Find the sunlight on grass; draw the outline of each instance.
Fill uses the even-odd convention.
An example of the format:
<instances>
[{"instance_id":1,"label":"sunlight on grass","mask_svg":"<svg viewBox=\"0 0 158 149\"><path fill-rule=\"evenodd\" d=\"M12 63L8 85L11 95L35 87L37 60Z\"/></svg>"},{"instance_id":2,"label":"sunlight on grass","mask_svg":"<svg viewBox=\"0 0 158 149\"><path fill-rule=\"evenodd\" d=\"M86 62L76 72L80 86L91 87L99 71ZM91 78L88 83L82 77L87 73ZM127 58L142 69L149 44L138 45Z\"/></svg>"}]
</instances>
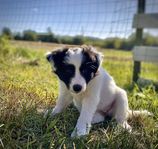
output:
<instances>
[{"instance_id":1,"label":"sunlight on grass","mask_svg":"<svg viewBox=\"0 0 158 149\"><path fill-rule=\"evenodd\" d=\"M131 52L128 52L109 50L102 51L105 55L103 66L114 78L117 84L127 90L129 99L129 104L132 109L146 109L154 113L154 117L141 117L130 120L129 122L133 128L133 132L130 134L119 127L114 120L108 120L104 122L93 126L89 135L79 139L71 139L70 136L79 115L78 111L72 106L71 106L62 113L53 118L44 119L43 116L42 110L48 108L52 108L58 95L58 86L57 77L51 73L51 69L44 56L45 52L44 50L32 50L29 45L29 49L12 46L4 39L0 39L0 44L0 148L22 148L66 148L88 148L92 149L109 148L124 148L153 149L158 147L158 109L157 111L158 103L158 94L153 85L148 86L141 88L137 86L133 88L131 87L132 71L133 65L131 59ZM145 77L149 77L157 79L157 67L149 64L145 64L145 69L143 75L146 73L147 69L151 69ZM30 65L29 63L25 63L22 61L30 61L35 59L39 59L38 65ZM156 73L151 71L156 69Z\"/></svg>"}]
</instances>

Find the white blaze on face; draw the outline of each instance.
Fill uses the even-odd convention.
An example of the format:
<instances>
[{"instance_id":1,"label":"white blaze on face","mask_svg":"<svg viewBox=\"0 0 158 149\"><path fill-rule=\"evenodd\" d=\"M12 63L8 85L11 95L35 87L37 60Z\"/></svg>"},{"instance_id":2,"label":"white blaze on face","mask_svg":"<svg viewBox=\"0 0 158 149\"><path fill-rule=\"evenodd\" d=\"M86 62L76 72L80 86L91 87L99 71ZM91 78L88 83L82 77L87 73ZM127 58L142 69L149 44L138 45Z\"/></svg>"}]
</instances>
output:
<instances>
[{"instance_id":1,"label":"white blaze on face","mask_svg":"<svg viewBox=\"0 0 158 149\"><path fill-rule=\"evenodd\" d=\"M81 65L82 61L82 55L83 57L82 53L82 49L80 48L76 48L78 49L69 49L68 52L69 56L68 61L68 63L74 65L75 67L75 76L71 79L70 86L70 90L75 93L74 89L73 88L74 85L80 85L82 88L80 92L77 93L79 93L84 92L86 89L86 82L82 75L81 76L80 71L79 69Z\"/></svg>"}]
</instances>

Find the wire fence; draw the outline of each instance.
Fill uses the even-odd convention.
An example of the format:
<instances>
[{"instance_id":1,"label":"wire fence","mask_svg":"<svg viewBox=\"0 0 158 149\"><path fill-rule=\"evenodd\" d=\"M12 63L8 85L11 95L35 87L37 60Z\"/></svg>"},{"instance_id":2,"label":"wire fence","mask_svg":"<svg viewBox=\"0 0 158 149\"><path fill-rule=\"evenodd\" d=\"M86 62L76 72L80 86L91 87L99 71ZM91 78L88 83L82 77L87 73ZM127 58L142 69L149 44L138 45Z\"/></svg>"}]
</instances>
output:
<instances>
[{"instance_id":1,"label":"wire fence","mask_svg":"<svg viewBox=\"0 0 158 149\"><path fill-rule=\"evenodd\" d=\"M45 32L49 26L55 34L64 35L81 35L97 37L103 38L110 37L127 37L134 31L132 28L132 23L133 17L137 10L137 0L82 0L78 1L74 0L44 0L46 1L40 0L14 0L14 2L11 0L0 0L0 29L2 30L3 27L8 27L15 32L22 32L23 30L30 29L34 30L38 32ZM158 12L158 0L146 0L146 12Z\"/></svg>"},{"instance_id":2,"label":"wire fence","mask_svg":"<svg viewBox=\"0 0 158 149\"><path fill-rule=\"evenodd\" d=\"M45 32L49 26L55 34L64 35L81 35L98 37L102 38L119 36L123 37L127 37L133 31L131 27L133 15L136 13L137 4L137 0L82 0L78 1L74 0L60 0L54 1L48 0L42 1L44 0L27 0L23 1L19 0L15 0L14 3L10 0L1 0L0 26L1 29L6 26L10 28L15 32L22 31L27 29L31 29L40 32ZM154 8L154 4L150 3Z\"/></svg>"}]
</instances>

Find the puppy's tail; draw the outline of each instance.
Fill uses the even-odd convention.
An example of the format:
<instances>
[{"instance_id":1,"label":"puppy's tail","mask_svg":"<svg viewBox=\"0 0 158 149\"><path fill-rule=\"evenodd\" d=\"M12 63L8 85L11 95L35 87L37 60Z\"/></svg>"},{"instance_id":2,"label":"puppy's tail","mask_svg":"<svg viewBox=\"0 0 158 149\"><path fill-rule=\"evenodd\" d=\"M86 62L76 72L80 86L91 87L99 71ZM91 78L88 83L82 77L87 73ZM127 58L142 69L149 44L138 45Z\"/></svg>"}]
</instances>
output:
<instances>
[{"instance_id":1,"label":"puppy's tail","mask_svg":"<svg viewBox=\"0 0 158 149\"><path fill-rule=\"evenodd\" d=\"M128 118L136 117L141 116L153 116L153 113L150 112L146 110L128 110Z\"/></svg>"}]
</instances>

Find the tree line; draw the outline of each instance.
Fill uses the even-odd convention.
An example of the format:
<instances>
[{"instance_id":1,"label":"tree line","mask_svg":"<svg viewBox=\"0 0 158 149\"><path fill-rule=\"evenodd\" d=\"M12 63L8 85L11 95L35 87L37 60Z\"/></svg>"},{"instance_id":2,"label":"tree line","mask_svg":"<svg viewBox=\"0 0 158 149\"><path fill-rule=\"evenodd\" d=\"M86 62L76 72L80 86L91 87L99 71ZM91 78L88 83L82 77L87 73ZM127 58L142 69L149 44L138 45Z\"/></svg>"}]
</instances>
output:
<instances>
[{"instance_id":1,"label":"tree line","mask_svg":"<svg viewBox=\"0 0 158 149\"><path fill-rule=\"evenodd\" d=\"M135 35L134 33L132 34L127 38L118 38L120 37L113 38L109 38L103 39L92 37L78 35L74 36L67 36L55 35L51 30L51 28L48 28L46 33L37 33L36 31L30 30L25 30L21 33L22 32L13 33L9 28L5 27L5 29L4 27L1 34L2 36L6 36L10 39L18 40L33 41L49 42L63 44L79 45L86 44L96 46L103 48L118 49L127 50L131 50L135 44L136 43L135 39ZM152 35L148 33L145 33L143 39L143 45L154 46L158 46L158 35L157 37Z\"/></svg>"}]
</instances>

